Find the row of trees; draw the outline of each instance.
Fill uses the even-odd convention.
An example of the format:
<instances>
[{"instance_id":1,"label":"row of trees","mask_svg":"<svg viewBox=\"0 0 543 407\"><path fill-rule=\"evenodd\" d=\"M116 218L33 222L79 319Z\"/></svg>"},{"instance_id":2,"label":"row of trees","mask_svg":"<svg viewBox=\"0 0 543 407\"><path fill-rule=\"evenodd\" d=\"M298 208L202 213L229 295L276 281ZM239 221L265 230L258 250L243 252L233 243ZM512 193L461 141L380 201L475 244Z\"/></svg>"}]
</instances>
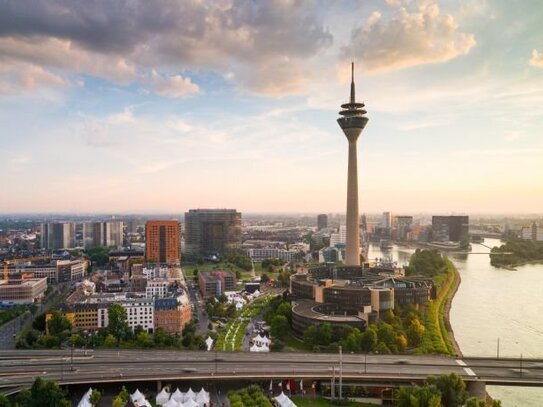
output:
<instances>
[{"instance_id":1,"label":"row of trees","mask_svg":"<svg viewBox=\"0 0 543 407\"><path fill-rule=\"evenodd\" d=\"M395 394L397 407L458 407L462 406L469 407L486 407L486 401L472 397L470 398L466 389L466 385L462 378L454 373L428 377L422 386L400 387ZM501 401L494 400L491 407L501 407Z\"/></svg>"}]
</instances>

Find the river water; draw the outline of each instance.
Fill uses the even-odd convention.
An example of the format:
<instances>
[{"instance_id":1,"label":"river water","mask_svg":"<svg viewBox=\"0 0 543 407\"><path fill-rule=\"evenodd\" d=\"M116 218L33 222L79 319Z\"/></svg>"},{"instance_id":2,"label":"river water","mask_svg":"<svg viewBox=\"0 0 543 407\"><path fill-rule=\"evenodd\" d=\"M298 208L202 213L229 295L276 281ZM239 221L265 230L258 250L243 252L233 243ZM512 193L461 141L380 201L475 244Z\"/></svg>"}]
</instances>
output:
<instances>
[{"instance_id":1,"label":"river water","mask_svg":"<svg viewBox=\"0 0 543 407\"><path fill-rule=\"evenodd\" d=\"M499 356L519 357L521 353L524 358L536 357L543 358L543 264L522 266L513 271L491 267L488 254L471 254L469 255L449 255L461 275L461 284L453 300L450 315L451 324L457 341L464 355L497 356L499 339ZM487 390L491 396L501 400L504 407L543 407L543 388L504 387L488 386ZM390 250L382 253L378 245L371 245L368 254L370 260L377 258L389 258L401 265L406 265L414 249L395 246ZM472 253L489 253L489 247L500 245L499 239L485 239L483 244L472 244Z\"/></svg>"}]
</instances>

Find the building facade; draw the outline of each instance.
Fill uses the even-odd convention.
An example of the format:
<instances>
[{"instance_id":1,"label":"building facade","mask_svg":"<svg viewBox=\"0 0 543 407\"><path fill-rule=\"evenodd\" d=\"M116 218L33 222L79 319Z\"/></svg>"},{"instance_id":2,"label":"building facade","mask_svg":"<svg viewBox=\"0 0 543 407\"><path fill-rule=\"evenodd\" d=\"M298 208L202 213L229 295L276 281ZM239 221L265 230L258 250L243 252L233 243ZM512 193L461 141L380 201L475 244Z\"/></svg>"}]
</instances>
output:
<instances>
[{"instance_id":1,"label":"building facade","mask_svg":"<svg viewBox=\"0 0 543 407\"><path fill-rule=\"evenodd\" d=\"M521 238L524 240L530 240L539 242L543 241L543 227L540 226L534 222L531 226L521 228Z\"/></svg>"},{"instance_id":2,"label":"building facade","mask_svg":"<svg viewBox=\"0 0 543 407\"><path fill-rule=\"evenodd\" d=\"M326 229L328 226L328 216L325 214L319 214L317 217L317 226L318 230Z\"/></svg>"},{"instance_id":3,"label":"building facade","mask_svg":"<svg viewBox=\"0 0 543 407\"><path fill-rule=\"evenodd\" d=\"M299 252L298 251L282 249L274 248L257 248L253 249L247 249L247 255L254 261L261 261L265 259L278 259L286 262L290 262L295 260Z\"/></svg>"},{"instance_id":4,"label":"building facade","mask_svg":"<svg viewBox=\"0 0 543 407\"><path fill-rule=\"evenodd\" d=\"M74 248L76 246L75 237L75 223L71 222L49 222L47 223L42 223L41 226L40 236L41 242L41 248L45 250L53 250Z\"/></svg>"},{"instance_id":5,"label":"building facade","mask_svg":"<svg viewBox=\"0 0 543 407\"><path fill-rule=\"evenodd\" d=\"M180 253L180 225L178 221L174 220L154 220L146 222L146 257L147 261L155 263L179 263L181 258Z\"/></svg>"},{"instance_id":6,"label":"building facade","mask_svg":"<svg viewBox=\"0 0 543 407\"><path fill-rule=\"evenodd\" d=\"M192 209L185 213L185 250L187 254L196 255L206 255L220 253L226 250L235 249L241 247L241 213L233 209Z\"/></svg>"},{"instance_id":7,"label":"building facade","mask_svg":"<svg viewBox=\"0 0 543 407\"><path fill-rule=\"evenodd\" d=\"M432 237L433 241L442 242L469 242L469 216L432 216Z\"/></svg>"},{"instance_id":8,"label":"building facade","mask_svg":"<svg viewBox=\"0 0 543 407\"><path fill-rule=\"evenodd\" d=\"M31 304L42 299L47 288L47 278L28 278L30 279L12 280L0 280L0 304Z\"/></svg>"},{"instance_id":9,"label":"building facade","mask_svg":"<svg viewBox=\"0 0 543 407\"><path fill-rule=\"evenodd\" d=\"M123 246L123 240L124 236L123 229L123 222L119 221L108 221L106 222L87 222L83 223L82 231L83 235L83 247L86 249L102 246L120 248Z\"/></svg>"},{"instance_id":10,"label":"building facade","mask_svg":"<svg viewBox=\"0 0 543 407\"><path fill-rule=\"evenodd\" d=\"M236 278L234 273L229 271L213 271L211 272L202 272L198 273L199 286L200 292L203 298L208 299L206 298L218 297L226 291L234 290L236 287Z\"/></svg>"}]
</instances>

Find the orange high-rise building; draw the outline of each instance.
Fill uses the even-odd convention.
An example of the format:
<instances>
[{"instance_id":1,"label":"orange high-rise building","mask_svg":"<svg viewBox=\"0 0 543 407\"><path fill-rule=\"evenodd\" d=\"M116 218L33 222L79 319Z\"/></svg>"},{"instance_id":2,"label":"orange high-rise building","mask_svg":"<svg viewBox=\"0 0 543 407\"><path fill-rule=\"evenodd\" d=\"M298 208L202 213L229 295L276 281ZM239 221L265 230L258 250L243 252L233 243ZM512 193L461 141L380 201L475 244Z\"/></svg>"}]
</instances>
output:
<instances>
[{"instance_id":1,"label":"orange high-rise building","mask_svg":"<svg viewBox=\"0 0 543 407\"><path fill-rule=\"evenodd\" d=\"M176 263L180 262L180 222L173 220L155 220L146 222L146 258L148 262L161 263Z\"/></svg>"}]
</instances>

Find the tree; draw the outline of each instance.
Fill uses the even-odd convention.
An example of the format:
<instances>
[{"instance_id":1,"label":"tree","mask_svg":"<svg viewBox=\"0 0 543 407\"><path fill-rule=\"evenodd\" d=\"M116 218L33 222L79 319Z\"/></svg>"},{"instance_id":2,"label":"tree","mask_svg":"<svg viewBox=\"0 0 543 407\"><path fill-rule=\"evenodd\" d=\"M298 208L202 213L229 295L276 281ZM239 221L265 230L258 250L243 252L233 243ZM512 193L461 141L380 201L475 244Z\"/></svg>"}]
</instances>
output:
<instances>
[{"instance_id":1,"label":"tree","mask_svg":"<svg viewBox=\"0 0 543 407\"><path fill-rule=\"evenodd\" d=\"M51 319L47 323L48 330L50 335L59 336L65 333L70 331L72 329L72 325L68 318L59 311L53 311Z\"/></svg>"},{"instance_id":2,"label":"tree","mask_svg":"<svg viewBox=\"0 0 543 407\"><path fill-rule=\"evenodd\" d=\"M228 298L223 292L218 298L218 302L222 304L226 304L228 302Z\"/></svg>"},{"instance_id":3,"label":"tree","mask_svg":"<svg viewBox=\"0 0 543 407\"><path fill-rule=\"evenodd\" d=\"M332 339L332 327L330 323L326 322L321 325L320 325L318 330L319 334L319 340L321 344L326 346L330 344Z\"/></svg>"},{"instance_id":4,"label":"tree","mask_svg":"<svg viewBox=\"0 0 543 407\"><path fill-rule=\"evenodd\" d=\"M32 395L29 389L22 389L17 395L15 400L16 404L16 406L23 407L30 407L32 404Z\"/></svg>"},{"instance_id":5,"label":"tree","mask_svg":"<svg viewBox=\"0 0 543 407\"><path fill-rule=\"evenodd\" d=\"M466 407L486 407L486 402L483 400L478 399L475 397L471 397L466 401L465 406Z\"/></svg>"},{"instance_id":6,"label":"tree","mask_svg":"<svg viewBox=\"0 0 543 407\"><path fill-rule=\"evenodd\" d=\"M411 387L402 387L395 392L396 402L397 407L441 407L441 395L438 389L434 386L425 385L421 387L417 386Z\"/></svg>"},{"instance_id":7,"label":"tree","mask_svg":"<svg viewBox=\"0 0 543 407\"><path fill-rule=\"evenodd\" d=\"M45 319L46 319L45 313L42 313L36 317L32 323L32 328L39 331L44 332L46 328L46 323Z\"/></svg>"},{"instance_id":8,"label":"tree","mask_svg":"<svg viewBox=\"0 0 543 407\"><path fill-rule=\"evenodd\" d=\"M127 402L119 397L121 396L116 396L113 401L112 403L112 407L125 407L126 403Z\"/></svg>"},{"instance_id":9,"label":"tree","mask_svg":"<svg viewBox=\"0 0 543 407\"><path fill-rule=\"evenodd\" d=\"M289 322L290 323L291 322L292 314L292 308L290 303L286 301L283 301L278 307L276 311L276 314L285 316Z\"/></svg>"},{"instance_id":10,"label":"tree","mask_svg":"<svg viewBox=\"0 0 543 407\"><path fill-rule=\"evenodd\" d=\"M57 383L43 380L39 376L34 382L30 390L31 396L31 403L28 407L40 406L41 407L67 407L71 406L70 401L66 399L64 394Z\"/></svg>"},{"instance_id":11,"label":"tree","mask_svg":"<svg viewBox=\"0 0 543 407\"><path fill-rule=\"evenodd\" d=\"M371 352L376 346L378 341L378 337L376 332L374 328L370 327L365 330L361 337L361 348L366 352Z\"/></svg>"},{"instance_id":12,"label":"tree","mask_svg":"<svg viewBox=\"0 0 543 407\"><path fill-rule=\"evenodd\" d=\"M343 346L345 351L357 352L360 351L361 345L361 334L359 330L358 329L354 329L342 342L342 346Z\"/></svg>"},{"instance_id":13,"label":"tree","mask_svg":"<svg viewBox=\"0 0 543 407\"><path fill-rule=\"evenodd\" d=\"M265 273L263 273L260 280L261 284L266 284L268 283L270 279L268 275Z\"/></svg>"},{"instance_id":14,"label":"tree","mask_svg":"<svg viewBox=\"0 0 543 407\"><path fill-rule=\"evenodd\" d=\"M313 346L317 343L318 331L316 326L314 325L309 325L304 331L303 338L304 336L304 342L309 345Z\"/></svg>"},{"instance_id":15,"label":"tree","mask_svg":"<svg viewBox=\"0 0 543 407\"><path fill-rule=\"evenodd\" d=\"M128 337L130 332L126 310L126 309L119 304L114 304L109 307L108 312L109 323L108 327L108 331L116 338L118 342Z\"/></svg>"},{"instance_id":16,"label":"tree","mask_svg":"<svg viewBox=\"0 0 543 407\"><path fill-rule=\"evenodd\" d=\"M288 321L286 317L282 315L276 315L271 322L271 332L273 336L283 340L287 335L289 331L289 325Z\"/></svg>"},{"instance_id":17,"label":"tree","mask_svg":"<svg viewBox=\"0 0 543 407\"><path fill-rule=\"evenodd\" d=\"M11 404L9 400L5 395L1 394L0 395L0 407L11 407Z\"/></svg>"},{"instance_id":18,"label":"tree","mask_svg":"<svg viewBox=\"0 0 543 407\"><path fill-rule=\"evenodd\" d=\"M93 406L97 406L100 401L102 397L102 395L100 391L96 389L93 389L90 396L89 400L90 402Z\"/></svg>"},{"instance_id":19,"label":"tree","mask_svg":"<svg viewBox=\"0 0 543 407\"><path fill-rule=\"evenodd\" d=\"M419 346L422 341L425 330L425 326L422 324L418 318L412 319L406 332L409 344L412 346Z\"/></svg>"},{"instance_id":20,"label":"tree","mask_svg":"<svg viewBox=\"0 0 543 407\"><path fill-rule=\"evenodd\" d=\"M426 383L430 385L435 385L437 389L441 392L442 398L442 403L444 407L454 407L461 406L465 403L468 396L465 383L460 376L454 373L448 375L444 374L437 376L431 376L427 378Z\"/></svg>"},{"instance_id":21,"label":"tree","mask_svg":"<svg viewBox=\"0 0 543 407\"><path fill-rule=\"evenodd\" d=\"M136 339L137 343L139 347L145 348L149 348L153 347L154 343L152 338L151 337L148 332L144 331L141 331L137 334Z\"/></svg>"},{"instance_id":22,"label":"tree","mask_svg":"<svg viewBox=\"0 0 543 407\"><path fill-rule=\"evenodd\" d=\"M115 347L117 345L117 341L115 337L113 335L109 334L105 337L103 344L104 347L109 348Z\"/></svg>"}]
</instances>

